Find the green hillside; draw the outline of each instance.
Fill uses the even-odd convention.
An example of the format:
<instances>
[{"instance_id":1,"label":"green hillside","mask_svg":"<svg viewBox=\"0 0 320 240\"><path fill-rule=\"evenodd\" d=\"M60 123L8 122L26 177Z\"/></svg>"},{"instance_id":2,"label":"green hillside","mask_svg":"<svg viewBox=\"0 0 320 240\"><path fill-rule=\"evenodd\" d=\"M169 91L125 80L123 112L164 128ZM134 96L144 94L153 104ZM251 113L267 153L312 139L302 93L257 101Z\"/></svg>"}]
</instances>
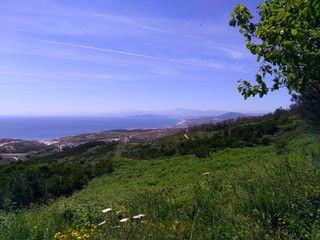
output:
<instances>
[{"instance_id":1,"label":"green hillside","mask_svg":"<svg viewBox=\"0 0 320 240\"><path fill-rule=\"evenodd\" d=\"M91 143L59 153L36 155L31 158L29 163L12 164L1 166L1 184L3 195L1 202L2 211L0 215L0 239L316 239L320 237L320 177L319 166L320 162L319 139L314 135L307 132L304 123L289 111L277 110L274 114L224 122L214 125L202 125L159 140L138 144L102 143ZM54 193L49 189L43 190L55 176L60 176L59 182L68 182L76 176L83 180L80 185L70 185L67 192ZM28 202L13 202L14 189L7 184L13 181L12 173L19 178L25 189L31 189L20 197L28 197ZM28 184L36 182L30 173L31 169L40 180L37 187L41 190L38 199ZM55 186L59 190L67 183ZM43 174L44 168L49 174Z\"/></svg>"}]
</instances>

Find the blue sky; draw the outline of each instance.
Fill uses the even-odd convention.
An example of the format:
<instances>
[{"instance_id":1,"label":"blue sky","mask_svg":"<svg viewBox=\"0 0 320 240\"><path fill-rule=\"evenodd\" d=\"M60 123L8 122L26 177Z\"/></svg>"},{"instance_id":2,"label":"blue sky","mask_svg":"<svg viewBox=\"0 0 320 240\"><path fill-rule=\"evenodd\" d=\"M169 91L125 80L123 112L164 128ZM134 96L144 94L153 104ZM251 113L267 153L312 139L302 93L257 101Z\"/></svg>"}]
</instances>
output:
<instances>
[{"instance_id":1,"label":"blue sky","mask_svg":"<svg viewBox=\"0 0 320 240\"><path fill-rule=\"evenodd\" d=\"M290 97L285 89L261 99L257 97L245 101L237 90L237 79L253 80L258 66L255 57L246 50L243 38L237 29L229 26L230 14L233 8L240 0L223 1L219 0L53 0L12 0L0 2L0 111L0 115L15 115L96 114L129 110L164 110L180 108L207 110L211 109L229 111L270 112L281 106L285 108L290 105ZM243 1L253 12L260 1L254 0Z\"/></svg>"}]
</instances>

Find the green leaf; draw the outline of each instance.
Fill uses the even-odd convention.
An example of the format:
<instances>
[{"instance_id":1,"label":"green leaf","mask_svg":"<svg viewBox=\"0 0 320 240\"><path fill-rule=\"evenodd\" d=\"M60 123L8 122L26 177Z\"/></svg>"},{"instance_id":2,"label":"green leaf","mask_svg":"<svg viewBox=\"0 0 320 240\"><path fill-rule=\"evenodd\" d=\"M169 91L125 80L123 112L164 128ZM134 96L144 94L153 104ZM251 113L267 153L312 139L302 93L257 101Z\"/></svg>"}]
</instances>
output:
<instances>
[{"instance_id":1,"label":"green leaf","mask_svg":"<svg viewBox=\"0 0 320 240\"><path fill-rule=\"evenodd\" d=\"M258 55L257 60L257 62L260 62L261 58L261 55Z\"/></svg>"},{"instance_id":2,"label":"green leaf","mask_svg":"<svg viewBox=\"0 0 320 240\"><path fill-rule=\"evenodd\" d=\"M244 11L245 8L244 4L239 4L239 10L240 12Z\"/></svg>"},{"instance_id":3,"label":"green leaf","mask_svg":"<svg viewBox=\"0 0 320 240\"><path fill-rule=\"evenodd\" d=\"M295 36L297 35L297 29L292 29L291 32L292 35Z\"/></svg>"},{"instance_id":4,"label":"green leaf","mask_svg":"<svg viewBox=\"0 0 320 240\"><path fill-rule=\"evenodd\" d=\"M287 40L283 42L283 44L286 48L287 47L292 44L292 42Z\"/></svg>"},{"instance_id":5,"label":"green leaf","mask_svg":"<svg viewBox=\"0 0 320 240\"><path fill-rule=\"evenodd\" d=\"M233 17L229 22L229 25L235 27L236 25L236 21Z\"/></svg>"},{"instance_id":6,"label":"green leaf","mask_svg":"<svg viewBox=\"0 0 320 240\"><path fill-rule=\"evenodd\" d=\"M250 50L251 50L252 54L256 55L258 53L259 49L259 47L257 46L252 46Z\"/></svg>"}]
</instances>

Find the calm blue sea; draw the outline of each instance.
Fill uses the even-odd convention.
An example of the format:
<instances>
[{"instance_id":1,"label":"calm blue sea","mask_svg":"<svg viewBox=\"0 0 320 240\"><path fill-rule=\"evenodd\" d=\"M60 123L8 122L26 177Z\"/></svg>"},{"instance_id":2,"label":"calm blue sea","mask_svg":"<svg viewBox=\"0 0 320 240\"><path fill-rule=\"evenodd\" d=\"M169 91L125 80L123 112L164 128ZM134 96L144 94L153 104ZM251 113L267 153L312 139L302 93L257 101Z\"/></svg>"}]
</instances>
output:
<instances>
[{"instance_id":1,"label":"calm blue sea","mask_svg":"<svg viewBox=\"0 0 320 240\"><path fill-rule=\"evenodd\" d=\"M150 117L37 117L6 117L0 116L0 138L8 138L30 140L42 140L56 138L66 136L70 136L101 131L105 131L117 129L142 128L164 128L172 126L178 123L182 119L163 117L158 117L154 116Z\"/></svg>"}]
</instances>

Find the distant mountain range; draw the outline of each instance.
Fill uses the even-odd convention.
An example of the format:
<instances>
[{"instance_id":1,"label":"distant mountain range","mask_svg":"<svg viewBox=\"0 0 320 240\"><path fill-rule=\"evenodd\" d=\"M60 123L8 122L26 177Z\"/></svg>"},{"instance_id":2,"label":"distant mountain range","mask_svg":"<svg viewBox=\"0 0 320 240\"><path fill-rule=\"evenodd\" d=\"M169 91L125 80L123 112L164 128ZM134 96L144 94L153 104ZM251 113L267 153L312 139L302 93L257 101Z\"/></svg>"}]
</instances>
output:
<instances>
[{"instance_id":1,"label":"distant mountain range","mask_svg":"<svg viewBox=\"0 0 320 240\"><path fill-rule=\"evenodd\" d=\"M235 112L228 112L224 113L223 111L213 111L215 110L207 111L194 110L182 109L177 109L177 110L157 112L157 115L153 114L145 114L131 115L126 117L174 117L180 118L183 120L173 127L174 128L185 128L196 125L211 123L216 123L225 120L232 119L236 119L236 118L249 116L251 115Z\"/></svg>"},{"instance_id":2,"label":"distant mountain range","mask_svg":"<svg viewBox=\"0 0 320 240\"><path fill-rule=\"evenodd\" d=\"M249 116L253 116L262 115L266 114L266 112L234 112L218 110L208 110L190 109L178 108L173 110L151 111L131 110L127 110L112 112L99 113L95 114L77 113L61 113L55 115L62 116L95 116L118 117L172 117L185 119L183 118L205 117L221 117L225 114L228 114L223 117L228 118L233 118L233 114L241 114Z\"/></svg>"},{"instance_id":3,"label":"distant mountain range","mask_svg":"<svg viewBox=\"0 0 320 240\"><path fill-rule=\"evenodd\" d=\"M245 114L236 112L230 112L223 114L217 117L217 118L224 119L222 120L227 119L231 119L240 117L244 117L249 116L249 114Z\"/></svg>"},{"instance_id":4,"label":"distant mountain range","mask_svg":"<svg viewBox=\"0 0 320 240\"><path fill-rule=\"evenodd\" d=\"M214 123L220 122L224 120L233 119L237 119L235 118L250 116L245 114L234 112L227 112L229 113L225 113L218 116L192 116L185 118L183 118L183 121L182 121L175 126L175 128L186 128L192 126L203 124Z\"/></svg>"},{"instance_id":5,"label":"distant mountain range","mask_svg":"<svg viewBox=\"0 0 320 240\"><path fill-rule=\"evenodd\" d=\"M223 114L228 113L227 111L209 110L205 111L194 109L187 109L179 108L179 109L163 111L158 112L157 114L168 116L177 117L184 117L182 118L191 117L208 117L219 116Z\"/></svg>"},{"instance_id":6,"label":"distant mountain range","mask_svg":"<svg viewBox=\"0 0 320 240\"><path fill-rule=\"evenodd\" d=\"M204 111L196 109L187 109L179 108L177 109L172 110L154 111L135 111L135 110L116 112L118 113L114 113L111 115L126 116L130 116L128 117L137 116L155 116L160 117L158 116L171 117L183 118L198 117L214 117L219 116L223 114L227 114L229 112L227 111L210 110Z\"/></svg>"},{"instance_id":7,"label":"distant mountain range","mask_svg":"<svg viewBox=\"0 0 320 240\"><path fill-rule=\"evenodd\" d=\"M215 118L216 120L221 119L219 120L241 117L256 115L261 115L259 114L250 113L230 112L226 111L210 110L205 111L194 109L186 109L178 108L180 109L161 111L152 111L148 112L138 111L127 112L125 115L128 117L175 117L185 119L206 118Z\"/></svg>"}]
</instances>

